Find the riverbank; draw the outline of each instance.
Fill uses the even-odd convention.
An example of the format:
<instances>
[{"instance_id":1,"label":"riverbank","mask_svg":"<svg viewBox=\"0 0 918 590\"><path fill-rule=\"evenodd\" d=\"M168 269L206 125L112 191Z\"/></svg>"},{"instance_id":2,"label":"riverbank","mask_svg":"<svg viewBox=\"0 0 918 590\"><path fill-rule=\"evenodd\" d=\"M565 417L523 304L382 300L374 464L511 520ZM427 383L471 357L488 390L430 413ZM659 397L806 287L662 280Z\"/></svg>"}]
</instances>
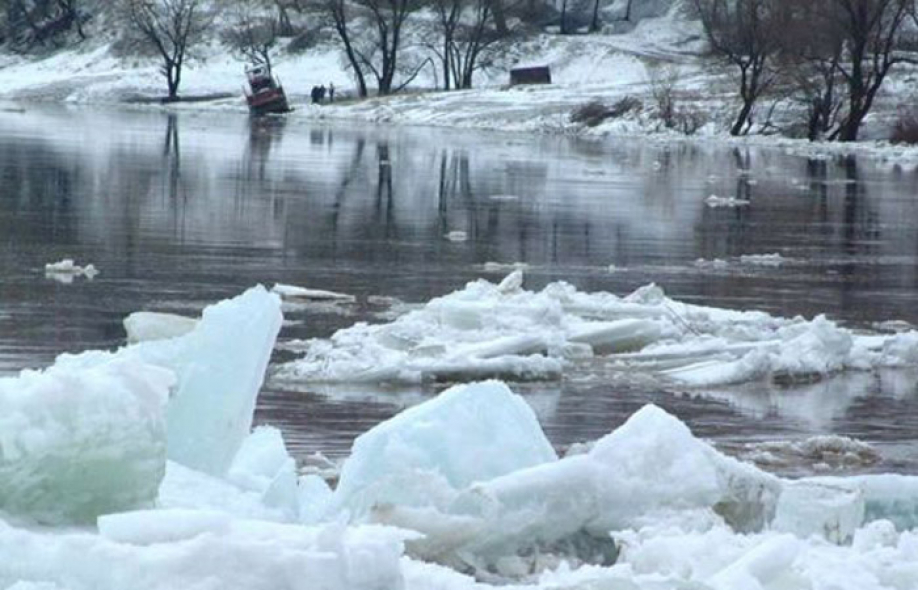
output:
<instances>
[{"instance_id":1,"label":"riverbank","mask_svg":"<svg viewBox=\"0 0 918 590\"><path fill-rule=\"evenodd\" d=\"M573 135L597 138L641 137L651 141L723 142L738 145L765 145L816 157L859 153L910 168L918 166L918 147L892 145L885 141L901 109L918 90L918 70L903 70L889 81L863 131L864 140L854 144L812 143L774 134L732 138L727 131L735 106L735 90L728 76L711 68L697 23L670 16L644 20L628 34L576 36L540 35L518 45L508 62L549 65L554 84L508 87L506 68L479 72L474 89L448 92L429 89L438 86L434 67L418 76L418 86L393 96L354 99L353 83L336 48L328 46L278 58L274 70L287 91L294 112L286 116L296 120L441 127L525 133ZM39 103L110 107L248 113L243 94L243 64L215 43L201 52L208 57L186 68L180 93L186 97L214 97L210 100L189 100L163 105L164 83L155 60L117 57L108 44L66 50L38 60L9 55L0 58L0 101L8 102L6 110L28 109ZM671 89L681 121L668 125L660 117L657 97L662 86ZM631 103L623 112L585 123L571 117L588 105L600 105L606 112L624 101ZM337 103L311 105L308 93L313 86L332 83L339 89ZM796 105L786 101L775 109L777 116L791 122Z\"/></svg>"}]
</instances>

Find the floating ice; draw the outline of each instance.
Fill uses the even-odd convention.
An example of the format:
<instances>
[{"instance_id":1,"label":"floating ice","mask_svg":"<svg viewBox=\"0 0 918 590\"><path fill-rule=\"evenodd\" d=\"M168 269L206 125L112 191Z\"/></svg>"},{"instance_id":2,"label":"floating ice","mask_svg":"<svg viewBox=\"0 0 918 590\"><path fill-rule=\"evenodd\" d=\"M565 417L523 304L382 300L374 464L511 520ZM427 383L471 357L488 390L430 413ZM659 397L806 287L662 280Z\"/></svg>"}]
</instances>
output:
<instances>
[{"instance_id":1,"label":"floating ice","mask_svg":"<svg viewBox=\"0 0 918 590\"><path fill-rule=\"evenodd\" d=\"M646 306L607 294L594 297L580 293L564 283L553 284L538 294L522 289L523 273L515 271L496 284L482 280L467 284L465 289L431 301L427 305L404 314L388 324L372 325L361 323L339 331L328 340L312 340L307 343L305 358L280 366L277 378L315 382L408 382L468 380L496 377L507 380L547 380L560 378L567 358L639 349L663 336L673 328L666 311L658 305Z\"/></svg>"},{"instance_id":2,"label":"floating ice","mask_svg":"<svg viewBox=\"0 0 918 590\"><path fill-rule=\"evenodd\" d=\"M276 284L270 290L286 300L314 301L335 302L352 303L357 299L352 295L331 291L315 289L310 289L294 285Z\"/></svg>"},{"instance_id":3,"label":"floating ice","mask_svg":"<svg viewBox=\"0 0 918 590\"><path fill-rule=\"evenodd\" d=\"M669 509L688 510L704 508L715 510L740 530L759 529L770 520L780 491L780 480L750 466L721 455L709 445L693 437L687 427L678 420L655 406L646 406L614 432L597 442L588 453L525 469L473 486L453 504L454 512L480 518L487 522L488 533L475 542L480 553L505 551L507 547L524 546L535 541L550 542L557 541L583 530L597 537L638 523L649 515Z\"/></svg>"},{"instance_id":4,"label":"floating ice","mask_svg":"<svg viewBox=\"0 0 918 590\"><path fill-rule=\"evenodd\" d=\"M758 254L744 255L740 256L740 262L743 264L759 266L777 267L782 265L788 261L778 253L772 253L770 254Z\"/></svg>"},{"instance_id":5,"label":"floating ice","mask_svg":"<svg viewBox=\"0 0 918 590\"><path fill-rule=\"evenodd\" d=\"M172 372L136 361L113 359L96 366L75 370L54 366L42 372L24 371L17 377L0 379L0 510L27 516L40 522L53 524L93 522L99 514L151 505L165 470L165 439L164 410L170 387L176 382Z\"/></svg>"},{"instance_id":6,"label":"floating ice","mask_svg":"<svg viewBox=\"0 0 918 590\"><path fill-rule=\"evenodd\" d=\"M54 263L49 263L45 265L45 274L47 278L50 278L66 284L72 283L75 277L82 276L91 281L99 272L93 264L89 264L85 266L76 265L72 259L67 258Z\"/></svg>"},{"instance_id":7,"label":"floating ice","mask_svg":"<svg viewBox=\"0 0 918 590\"><path fill-rule=\"evenodd\" d=\"M64 369L77 369L106 362L112 357L134 359L173 370L179 379L167 407L167 437L169 458L190 467L218 476L225 475L235 454L250 431L255 404L282 320L279 297L258 286L235 298L205 308L198 326L187 335L173 339L144 342L126 347L114 353L94 351L76 355L61 355L56 363Z\"/></svg>"},{"instance_id":8,"label":"floating ice","mask_svg":"<svg viewBox=\"0 0 918 590\"><path fill-rule=\"evenodd\" d=\"M460 230L454 230L449 232L444 236L448 241L455 242L464 242L468 240L468 236L467 232Z\"/></svg>"},{"instance_id":9,"label":"floating ice","mask_svg":"<svg viewBox=\"0 0 918 590\"><path fill-rule=\"evenodd\" d=\"M450 388L435 398L406 410L358 437L354 443L351 455L343 465L335 497L336 505L349 510L354 517L363 518L376 506L386 504L413 506L436 505L450 499L459 490L475 482L488 480L523 468L557 460L557 456L542 432L534 413L522 398L514 394L502 383L488 382Z\"/></svg>"},{"instance_id":10,"label":"floating ice","mask_svg":"<svg viewBox=\"0 0 918 590\"><path fill-rule=\"evenodd\" d=\"M498 284L480 280L402 315L387 324L371 325L360 323L335 333L330 339L315 339L304 343L305 357L282 365L275 374L282 380L330 383L364 383L472 380L493 377L515 381L557 379L581 359L607 354L616 369L654 373L684 386L705 387L758 380L792 383L811 382L842 371L918 365L918 331L889 334L857 334L820 315L812 320L777 317L758 311L737 311L686 304L667 298L661 289L650 284L623 298L609 293L584 293L565 283L552 283L538 293L524 290L522 271L514 271Z\"/></svg>"},{"instance_id":11,"label":"floating ice","mask_svg":"<svg viewBox=\"0 0 918 590\"><path fill-rule=\"evenodd\" d=\"M721 197L712 194L705 199L705 204L709 207L713 208L724 207L734 208L739 207L744 207L750 205L750 201L749 200L732 197Z\"/></svg>"},{"instance_id":12,"label":"floating ice","mask_svg":"<svg viewBox=\"0 0 918 590\"><path fill-rule=\"evenodd\" d=\"M197 319L169 313L149 312L135 312L126 317L123 321L128 343L135 343L145 341L167 339L185 335L194 330L198 323Z\"/></svg>"}]
</instances>

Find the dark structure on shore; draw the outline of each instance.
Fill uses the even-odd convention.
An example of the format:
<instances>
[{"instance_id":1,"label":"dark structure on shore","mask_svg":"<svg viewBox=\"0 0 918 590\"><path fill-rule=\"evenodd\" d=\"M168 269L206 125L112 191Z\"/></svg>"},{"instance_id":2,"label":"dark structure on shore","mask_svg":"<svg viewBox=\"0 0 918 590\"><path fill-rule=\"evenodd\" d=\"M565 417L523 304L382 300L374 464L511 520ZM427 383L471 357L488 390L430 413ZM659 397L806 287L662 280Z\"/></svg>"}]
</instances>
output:
<instances>
[{"instance_id":1,"label":"dark structure on shore","mask_svg":"<svg viewBox=\"0 0 918 590\"><path fill-rule=\"evenodd\" d=\"M534 67L513 68L510 72L510 85L535 84L551 84L551 76L549 66L538 66Z\"/></svg>"}]
</instances>

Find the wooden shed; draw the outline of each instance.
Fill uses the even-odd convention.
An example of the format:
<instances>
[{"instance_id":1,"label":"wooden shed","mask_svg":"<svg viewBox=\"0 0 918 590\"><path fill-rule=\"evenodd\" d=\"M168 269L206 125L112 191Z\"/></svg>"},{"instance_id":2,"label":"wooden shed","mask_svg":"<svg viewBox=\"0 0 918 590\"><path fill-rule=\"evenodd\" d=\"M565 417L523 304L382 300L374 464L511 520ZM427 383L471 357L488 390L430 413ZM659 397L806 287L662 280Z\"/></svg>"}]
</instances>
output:
<instances>
[{"instance_id":1,"label":"wooden shed","mask_svg":"<svg viewBox=\"0 0 918 590\"><path fill-rule=\"evenodd\" d=\"M551 84L551 79L550 68L547 66L535 66L531 67L521 67L510 69L510 86L524 84Z\"/></svg>"}]
</instances>

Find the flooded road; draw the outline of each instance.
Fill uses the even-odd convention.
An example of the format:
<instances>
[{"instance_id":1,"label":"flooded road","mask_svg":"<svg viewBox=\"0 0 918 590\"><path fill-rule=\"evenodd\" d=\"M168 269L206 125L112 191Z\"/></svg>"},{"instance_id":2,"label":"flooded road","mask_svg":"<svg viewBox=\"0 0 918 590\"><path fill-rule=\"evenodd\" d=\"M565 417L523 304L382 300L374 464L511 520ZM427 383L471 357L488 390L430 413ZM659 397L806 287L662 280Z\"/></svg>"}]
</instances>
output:
<instances>
[{"instance_id":1,"label":"flooded road","mask_svg":"<svg viewBox=\"0 0 918 590\"><path fill-rule=\"evenodd\" d=\"M232 114L99 113L83 110L0 111L0 371L49 365L58 353L122 345L124 315L139 310L195 314L211 302L234 295L256 283L285 283L354 294L356 304L288 307L276 361L289 360L285 342L327 335L358 321L381 321L409 305L448 293L479 277L498 281L513 263L525 264L527 290L565 279L581 290L624 294L653 281L679 301L788 316L825 314L849 327L867 329L891 320L918 325L918 174L866 158L809 158L768 149L628 140L600 141L445 130L318 126L294 120L250 121ZM534 407L550 439L560 448L606 434L645 402L658 403L730 453L747 456L765 441L788 441L826 434L850 435L873 445L878 455L846 466L846 470L918 472L918 383L911 372L858 373L800 386L755 385L684 392L651 380L584 364L560 382L516 387ZM298 389L269 383L259 402L257 420L280 426L297 456L319 451L336 458L346 454L353 437L386 417L435 393L433 388L391 391L365 386ZM66 285L44 275L44 264L67 257L99 267L100 276ZM769 466L786 474L819 470L818 459L799 458ZM709 207L728 197L749 202L743 207Z\"/></svg>"}]
</instances>

